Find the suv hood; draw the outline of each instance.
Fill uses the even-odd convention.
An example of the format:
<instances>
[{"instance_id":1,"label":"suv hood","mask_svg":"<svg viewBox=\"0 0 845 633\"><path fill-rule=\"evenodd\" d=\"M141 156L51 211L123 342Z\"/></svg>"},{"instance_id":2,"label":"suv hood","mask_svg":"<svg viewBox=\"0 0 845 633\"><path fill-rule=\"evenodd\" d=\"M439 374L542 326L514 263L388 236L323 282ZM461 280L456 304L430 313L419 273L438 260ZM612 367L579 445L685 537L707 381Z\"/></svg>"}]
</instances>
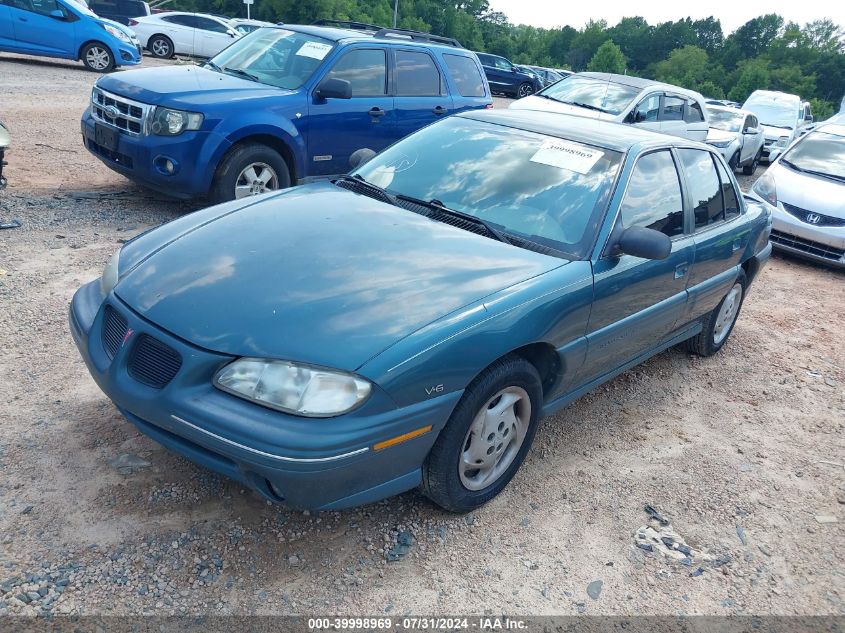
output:
<instances>
[{"instance_id":1,"label":"suv hood","mask_svg":"<svg viewBox=\"0 0 845 633\"><path fill-rule=\"evenodd\" d=\"M187 109L192 107L206 110L205 106L215 106L235 100L242 97L251 99L264 96L285 96L295 92L244 79L198 66L172 66L166 67L130 70L107 75L99 79L97 86L109 92L145 103Z\"/></svg>"},{"instance_id":2,"label":"suv hood","mask_svg":"<svg viewBox=\"0 0 845 633\"><path fill-rule=\"evenodd\" d=\"M610 113L605 113L560 102L553 99L532 95L512 102L509 106L509 109L542 111L563 113L590 118L606 120L615 120L617 116Z\"/></svg>"},{"instance_id":3,"label":"suv hood","mask_svg":"<svg viewBox=\"0 0 845 633\"><path fill-rule=\"evenodd\" d=\"M297 188L237 207L206 222L185 223L179 235L162 226L164 242L156 245L155 230L142 238L151 252L121 278L114 292L139 314L181 338L206 349L232 355L280 358L352 371L405 336L454 311L498 291L566 264L566 260L528 251L434 221L414 213L339 188L329 182Z\"/></svg>"},{"instance_id":4,"label":"suv hood","mask_svg":"<svg viewBox=\"0 0 845 633\"><path fill-rule=\"evenodd\" d=\"M794 135L794 130L770 126L761 124L764 134L764 138L767 140L779 140L781 136L786 136L792 139Z\"/></svg>"}]
</instances>

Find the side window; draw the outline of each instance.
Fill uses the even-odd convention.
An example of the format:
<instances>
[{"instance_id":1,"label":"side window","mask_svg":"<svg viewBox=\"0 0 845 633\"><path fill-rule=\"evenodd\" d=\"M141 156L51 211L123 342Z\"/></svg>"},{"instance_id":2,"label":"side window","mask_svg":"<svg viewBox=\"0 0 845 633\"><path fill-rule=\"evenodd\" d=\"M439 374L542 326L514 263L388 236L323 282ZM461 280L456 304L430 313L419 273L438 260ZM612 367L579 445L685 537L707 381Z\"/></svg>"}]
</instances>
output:
<instances>
[{"instance_id":1,"label":"side window","mask_svg":"<svg viewBox=\"0 0 845 633\"><path fill-rule=\"evenodd\" d=\"M704 122L704 115L700 105L695 99L687 99L687 106L685 116L685 121L690 123Z\"/></svg>"},{"instance_id":2,"label":"side window","mask_svg":"<svg viewBox=\"0 0 845 633\"><path fill-rule=\"evenodd\" d=\"M196 28L196 22L194 16L182 15L176 15L174 16L168 16L161 19L164 21L169 22L178 25L192 28Z\"/></svg>"},{"instance_id":3,"label":"side window","mask_svg":"<svg viewBox=\"0 0 845 633\"><path fill-rule=\"evenodd\" d=\"M643 155L637 162L632 173L620 211L623 227L640 226L660 231L671 237L684 234L684 215L680 183L675 165L671 154L667 149Z\"/></svg>"},{"instance_id":4,"label":"side window","mask_svg":"<svg viewBox=\"0 0 845 633\"><path fill-rule=\"evenodd\" d=\"M483 80L480 72L477 66L471 58L460 55L444 54L443 57L449 73L457 86L459 94L464 97L481 97L485 96L485 92Z\"/></svg>"},{"instance_id":5,"label":"side window","mask_svg":"<svg viewBox=\"0 0 845 633\"><path fill-rule=\"evenodd\" d=\"M27 11L35 11L30 0L4 0L3 3L11 7Z\"/></svg>"},{"instance_id":6,"label":"side window","mask_svg":"<svg viewBox=\"0 0 845 633\"><path fill-rule=\"evenodd\" d=\"M680 121L684 120L683 114L684 106L684 99L675 96L665 95L663 104L662 113L660 119L664 121Z\"/></svg>"},{"instance_id":7,"label":"side window","mask_svg":"<svg viewBox=\"0 0 845 633\"><path fill-rule=\"evenodd\" d=\"M427 53L396 50L396 96L439 96L441 92L441 79L440 74L432 58Z\"/></svg>"},{"instance_id":8,"label":"side window","mask_svg":"<svg viewBox=\"0 0 845 633\"><path fill-rule=\"evenodd\" d=\"M648 96L641 101L632 112L631 119L631 123L636 123L652 121L657 121L658 119L660 104L660 94L654 94Z\"/></svg>"},{"instance_id":9,"label":"side window","mask_svg":"<svg viewBox=\"0 0 845 633\"><path fill-rule=\"evenodd\" d=\"M753 114L750 118L751 124L751 126L755 128L759 128L759 124L758 120L755 115L754 117Z\"/></svg>"},{"instance_id":10,"label":"side window","mask_svg":"<svg viewBox=\"0 0 845 633\"><path fill-rule=\"evenodd\" d=\"M326 77L346 80L351 83L352 97L377 96L387 95L386 82L387 73L385 51L381 49L358 49L345 54L335 65Z\"/></svg>"},{"instance_id":11,"label":"side window","mask_svg":"<svg viewBox=\"0 0 845 633\"><path fill-rule=\"evenodd\" d=\"M509 71L512 69L512 65L506 60L502 58L498 57L494 58L496 67L503 70Z\"/></svg>"},{"instance_id":12,"label":"side window","mask_svg":"<svg viewBox=\"0 0 845 633\"><path fill-rule=\"evenodd\" d=\"M31 0L32 10L36 13L43 15L48 15L53 11L62 10L55 0ZM64 11L62 11L63 15Z\"/></svg>"},{"instance_id":13,"label":"side window","mask_svg":"<svg viewBox=\"0 0 845 633\"><path fill-rule=\"evenodd\" d=\"M723 202L726 216L726 220L730 220L740 215L740 205L734 185L721 161L717 159L715 161L717 166L721 183Z\"/></svg>"},{"instance_id":14,"label":"side window","mask_svg":"<svg viewBox=\"0 0 845 633\"><path fill-rule=\"evenodd\" d=\"M695 224L695 230L697 231L725 219L720 182L711 154L705 150L682 149L678 150L687 180L694 210Z\"/></svg>"},{"instance_id":15,"label":"side window","mask_svg":"<svg viewBox=\"0 0 845 633\"><path fill-rule=\"evenodd\" d=\"M227 27L221 23L207 18L199 17L195 17L196 23L196 28L203 30L220 33L227 33L228 31Z\"/></svg>"}]
</instances>

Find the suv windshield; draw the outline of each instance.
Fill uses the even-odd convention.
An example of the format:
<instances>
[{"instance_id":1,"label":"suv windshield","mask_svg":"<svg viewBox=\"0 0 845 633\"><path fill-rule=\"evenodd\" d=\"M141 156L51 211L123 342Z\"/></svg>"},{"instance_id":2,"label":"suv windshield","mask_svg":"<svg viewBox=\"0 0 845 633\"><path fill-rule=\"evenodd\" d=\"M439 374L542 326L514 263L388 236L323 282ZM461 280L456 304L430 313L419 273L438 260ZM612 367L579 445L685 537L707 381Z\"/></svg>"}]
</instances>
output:
<instances>
[{"instance_id":1,"label":"suv windshield","mask_svg":"<svg viewBox=\"0 0 845 633\"><path fill-rule=\"evenodd\" d=\"M778 127L792 130L796 124L797 116L797 110L791 106L786 105L782 103L766 102L746 103L742 108L753 112L758 118L761 124L769 126Z\"/></svg>"},{"instance_id":2,"label":"suv windshield","mask_svg":"<svg viewBox=\"0 0 845 633\"><path fill-rule=\"evenodd\" d=\"M572 75L564 80L549 86L536 94L564 103L601 111L617 115L624 111L639 93L638 89L627 86L591 78Z\"/></svg>"},{"instance_id":3,"label":"suv windshield","mask_svg":"<svg viewBox=\"0 0 845 633\"><path fill-rule=\"evenodd\" d=\"M738 132L741 128L744 121L745 115L737 112L731 112L722 110L708 109L709 121L709 127L730 132Z\"/></svg>"},{"instance_id":4,"label":"suv windshield","mask_svg":"<svg viewBox=\"0 0 845 633\"><path fill-rule=\"evenodd\" d=\"M334 42L315 36L279 28L261 28L239 39L211 60L209 66L221 72L225 72L284 89L297 89L308 80L333 48Z\"/></svg>"},{"instance_id":5,"label":"suv windshield","mask_svg":"<svg viewBox=\"0 0 845 633\"><path fill-rule=\"evenodd\" d=\"M794 169L805 172L824 176L838 180L845 181L845 126L836 126L838 134L825 132L821 130L808 134L805 138L788 150L781 160L781 162Z\"/></svg>"},{"instance_id":6,"label":"suv windshield","mask_svg":"<svg viewBox=\"0 0 845 633\"><path fill-rule=\"evenodd\" d=\"M373 158L354 173L394 194L400 194L425 201L436 200L447 208L476 217L507 235L515 236L558 251L571 258L584 258L592 245L622 160L622 153L536 133L461 117L453 117L409 136Z\"/></svg>"}]
</instances>

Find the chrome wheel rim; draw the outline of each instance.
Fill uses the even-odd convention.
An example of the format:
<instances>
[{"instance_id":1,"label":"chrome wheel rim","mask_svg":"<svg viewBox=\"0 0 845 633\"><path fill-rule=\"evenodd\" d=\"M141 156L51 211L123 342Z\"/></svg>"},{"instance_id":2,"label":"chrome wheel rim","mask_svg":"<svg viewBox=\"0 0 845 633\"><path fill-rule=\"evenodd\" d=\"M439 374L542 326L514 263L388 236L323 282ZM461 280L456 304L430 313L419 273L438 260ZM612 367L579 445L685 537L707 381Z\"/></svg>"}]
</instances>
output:
<instances>
[{"instance_id":1,"label":"chrome wheel rim","mask_svg":"<svg viewBox=\"0 0 845 633\"><path fill-rule=\"evenodd\" d=\"M152 50L155 55L162 57L167 57L169 54L170 48L168 44L165 40L159 39L155 39L152 45Z\"/></svg>"},{"instance_id":2,"label":"chrome wheel rim","mask_svg":"<svg viewBox=\"0 0 845 633\"><path fill-rule=\"evenodd\" d=\"M86 53L86 61L89 66L90 67L97 70L102 70L108 67L110 63L110 53L106 50L98 46L91 46Z\"/></svg>"},{"instance_id":3,"label":"chrome wheel rim","mask_svg":"<svg viewBox=\"0 0 845 633\"><path fill-rule=\"evenodd\" d=\"M242 170L236 181L235 190L235 198L239 199L279 189L279 183L277 174L268 164L260 162L256 162L250 164Z\"/></svg>"},{"instance_id":4,"label":"chrome wheel rim","mask_svg":"<svg viewBox=\"0 0 845 633\"><path fill-rule=\"evenodd\" d=\"M510 386L500 391L487 401L475 417L465 437L458 467L461 482L467 490L477 491L488 487L496 482L513 463L524 441L531 418L531 403L528 393L520 387Z\"/></svg>"},{"instance_id":5,"label":"chrome wheel rim","mask_svg":"<svg viewBox=\"0 0 845 633\"><path fill-rule=\"evenodd\" d=\"M716 319L713 335L714 343L717 345L722 343L729 333L737 317L740 305L742 294L742 284L736 283L726 296Z\"/></svg>"},{"instance_id":6,"label":"chrome wheel rim","mask_svg":"<svg viewBox=\"0 0 845 633\"><path fill-rule=\"evenodd\" d=\"M520 97L524 97L529 95L533 92L532 88L528 85L524 84L519 87L518 93Z\"/></svg>"}]
</instances>

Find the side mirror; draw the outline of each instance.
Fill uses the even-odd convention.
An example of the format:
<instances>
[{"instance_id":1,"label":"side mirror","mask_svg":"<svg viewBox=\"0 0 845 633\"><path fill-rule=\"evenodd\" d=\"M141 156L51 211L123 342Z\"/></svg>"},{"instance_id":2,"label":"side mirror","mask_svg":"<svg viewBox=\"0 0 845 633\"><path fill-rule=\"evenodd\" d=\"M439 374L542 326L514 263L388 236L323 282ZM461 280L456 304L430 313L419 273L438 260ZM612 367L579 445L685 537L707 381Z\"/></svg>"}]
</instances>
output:
<instances>
[{"instance_id":1,"label":"side mirror","mask_svg":"<svg viewBox=\"0 0 845 633\"><path fill-rule=\"evenodd\" d=\"M768 159L770 164L773 162L781 155L782 151L781 149L772 149L770 152Z\"/></svg>"},{"instance_id":2,"label":"side mirror","mask_svg":"<svg viewBox=\"0 0 845 633\"><path fill-rule=\"evenodd\" d=\"M807 122L812 123L814 120L814 118L812 114L809 114L805 116L804 120Z\"/></svg>"},{"instance_id":3,"label":"side mirror","mask_svg":"<svg viewBox=\"0 0 845 633\"><path fill-rule=\"evenodd\" d=\"M238 37L238 33L237 32L233 30L230 30L227 32L229 36L233 38L237 38Z\"/></svg>"},{"instance_id":4,"label":"side mirror","mask_svg":"<svg viewBox=\"0 0 845 633\"><path fill-rule=\"evenodd\" d=\"M352 97L350 81L334 78L329 78L322 81L315 91L315 96L322 99L336 98L339 99L349 99Z\"/></svg>"},{"instance_id":5,"label":"side mirror","mask_svg":"<svg viewBox=\"0 0 845 633\"><path fill-rule=\"evenodd\" d=\"M368 148L361 148L352 153L349 160L350 168L355 169L366 163L376 155L376 152Z\"/></svg>"},{"instance_id":6,"label":"side mirror","mask_svg":"<svg viewBox=\"0 0 845 633\"><path fill-rule=\"evenodd\" d=\"M52 18L59 20L65 20L66 18L65 14L60 10L57 9L49 12L49 16Z\"/></svg>"},{"instance_id":7,"label":"side mirror","mask_svg":"<svg viewBox=\"0 0 845 633\"><path fill-rule=\"evenodd\" d=\"M760 132L759 128L754 127L750 127L745 129L744 134L751 135L755 135L759 133Z\"/></svg>"},{"instance_id":8,"label":"side mirror","mask_svg":"<svg viewBox=\"0 0 845 633\"><path fill-rule=\"evenodd\" d=\"M672 247L670 237L656 230L639 226L633 226L624 230L617 241L615 250L619 252L637 257L654 260L662 260L667 258L671 252Z\"/></svg>"}]
</instances>

